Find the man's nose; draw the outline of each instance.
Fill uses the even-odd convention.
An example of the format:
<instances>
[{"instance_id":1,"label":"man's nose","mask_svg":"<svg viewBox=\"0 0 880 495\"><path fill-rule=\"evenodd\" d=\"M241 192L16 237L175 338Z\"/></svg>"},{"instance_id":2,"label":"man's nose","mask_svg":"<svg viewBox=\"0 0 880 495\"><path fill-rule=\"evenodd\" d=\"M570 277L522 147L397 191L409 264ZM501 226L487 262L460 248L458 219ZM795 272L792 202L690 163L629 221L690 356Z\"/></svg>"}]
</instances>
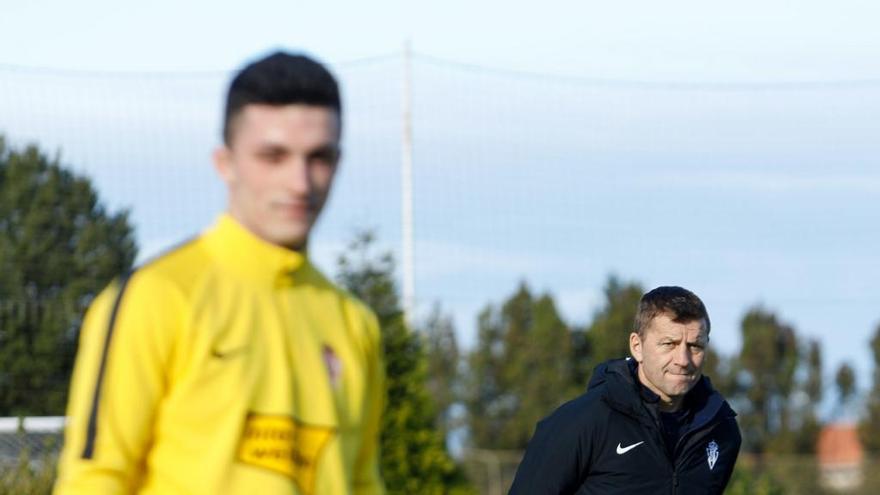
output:
<instances>
[{"instance_id":1,"label":"man's nose","mask_svg":"<svg viewBox=\"0 0 880 495\"><path fill-rule=\"evenodd\" d=\"M311 190L311 182L309 176L309 165L307 157L295 155L292 155L285 166L283 180L286 187L295 194L308 195Z\"/></svg>"},{"instance_id":2,"label":"man's nose","mask_svg":"<svg viewBox=\"0 0 880 495\"><path fill-rule=\"evenodd\" d=\"M676 364L684 368L689 368L692 361L691 357L691 352L690 348L687 343L683 343L678 346L674 354L675 365Z\"/></svg>"}]
</instances>

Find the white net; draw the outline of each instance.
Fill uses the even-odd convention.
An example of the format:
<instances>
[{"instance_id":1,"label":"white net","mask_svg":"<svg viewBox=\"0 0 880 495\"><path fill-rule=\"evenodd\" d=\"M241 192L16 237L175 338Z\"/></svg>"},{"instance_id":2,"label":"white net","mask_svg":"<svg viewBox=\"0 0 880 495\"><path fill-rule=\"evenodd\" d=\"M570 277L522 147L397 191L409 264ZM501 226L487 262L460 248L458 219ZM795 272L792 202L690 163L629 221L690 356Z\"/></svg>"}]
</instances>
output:
<instances>
[{"instance_id":1,"label":"white net","mask_svg":"<svg viewBox=\"0 0 880 495\"><path fill-rule=\"evenodd\" d=\"M569 323L585 324L599 299L605 277L612 271L647 285L680 284L703 296L713 316L713 340L724 353L737 348L739 319L748 305L764 300L808 336L823 337L837 328L851 331L855 341L865 341L877 318L878 296L874 286L880 259L875 252L880 147L874 122L880 113L880 80L665 83L543 76L472 67L417 54L413 61L415 271L417 304L422 312L437 300L454 315L463 346L473 343L476 313L487 303L501 301L523 278L539 290L551 290ZM61 153L62 161L91 176L111 207L131 207L143 259L203 229L223 207L224 190L210 168L209 152L219 141L220 111L229 73L126 74L66 72L0 66L0 130L14 144L33 142ZM399 252L402 56L394 55L332 65L343 84L345 105L344 161L331 203L317 231L312 250L319 264L332 274L335 257L357 229L374 228L382 245ZM850 344L826 340L826 363L851 358ZM868 354L853 356L858 371L868 370Z\"/></svg>"}]
</instances>

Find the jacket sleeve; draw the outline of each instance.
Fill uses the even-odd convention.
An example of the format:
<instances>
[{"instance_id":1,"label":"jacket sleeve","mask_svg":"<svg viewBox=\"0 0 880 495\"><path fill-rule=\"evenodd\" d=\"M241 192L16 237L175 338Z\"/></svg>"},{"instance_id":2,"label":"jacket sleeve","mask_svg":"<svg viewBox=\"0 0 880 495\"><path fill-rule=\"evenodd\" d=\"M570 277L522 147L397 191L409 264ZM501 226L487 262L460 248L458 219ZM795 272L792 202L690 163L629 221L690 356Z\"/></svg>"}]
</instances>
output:
<instances>
[{"instance_id":1,"label":"jacket sleeve","mask_svg":"<svg viewBox=\"0 0 880 495\"><path fill-rule=\"evenodd\" d=\"M382 419L386 400L385 367L383 358L381 336L378 323L372 312L364 308L367 313L368 342L366 346L366 363L367 385L363 434L362 445L356 461L354 476L354 492L358 495L385 495L385 488L380 472L380 439Z\"/></svg>"},{"instance_id":2,"label":"jacket sleeve","mask_svg":"<svg viewBox=\"0 0 880 495\"><path fill-rule=\"evenodd\" d=\"M175 317L180 316L166 300L167 289L135 273L105 289L92 304L83 322L68 402L64 446L59 462L59 471L54 491L56 495L95 493L107 494L130 493L136 490L141 477L148 447L151 441L155 411L165 391Z\"/></svg>"},{"instance_id":3,"label":"jacket sleeve","mask_svg":"<svg viewBox=\"0 0 880 495\"><path fill-rule=\"evenodd\" d=\"M575 493L589 471L592 452L590 433L590 424L584 421L584 416L577 413L579 400L575 400L562 406L551 415L538 423L534 434L528 445L523 458L518 467L509 495L555 495Z\"/></svg>"},{"instance_id":4,"label":"jacket sleeve","mask_svg":"<svg viewBox=\"0 0 880 495\"><path fill-rule=\"evenodd\" d=\"M741 434L737 423L735 419L731 418L729 421L728 428L730 432L732 442L734 446L732 450L733 456L732 462L728 463L725 467L725 471L722 477L721 490L719 493L724 491L728 484L733 473L740 450L742 441Z\"/></svg>"}]
</instances>

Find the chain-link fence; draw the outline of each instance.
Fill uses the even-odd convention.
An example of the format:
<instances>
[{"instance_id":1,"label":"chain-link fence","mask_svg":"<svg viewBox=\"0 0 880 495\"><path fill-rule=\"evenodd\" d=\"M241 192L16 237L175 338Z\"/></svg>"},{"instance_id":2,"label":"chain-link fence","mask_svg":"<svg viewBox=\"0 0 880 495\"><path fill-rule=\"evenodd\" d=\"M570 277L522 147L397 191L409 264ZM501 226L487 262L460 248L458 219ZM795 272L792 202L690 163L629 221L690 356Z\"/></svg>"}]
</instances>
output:
<instances>
[{"instance_id":1,"label":"chain-link fence","mask_svg":"<svg viewBox=\"0 0 880 495\"><path fill-rule=\"evenodd\" d=\"M30 417L28 418L0 418L0 467L6 467L17 464L23 457L36 464L49 457L57 456L61 446L64 423L65 417Z\"/></svg>"},{"instance_id":2,"label":"chain-link fence","mask_svg":"<svg viewBox=\"0 0 880 495\"><path fill-rule=\"evenodd\" d=\"M518 465L524 452L512 450L500 450L468 449L463 452L461 461L467 475L479 492L485 495L501 495L507 493L513 480Z\"/></svg>"},{"instance_id":3,"label":"chain-link fence","mask_svg":"<svg viewBox=\"0 0 880 495\"><path fill-rule=\"evenodd\" d=\"M55 477L55 468L62 443L62 434L65 421L63 417L31 417L27 418L0 418L0 495L48 495Z\"/></svg>"}]
</instances>

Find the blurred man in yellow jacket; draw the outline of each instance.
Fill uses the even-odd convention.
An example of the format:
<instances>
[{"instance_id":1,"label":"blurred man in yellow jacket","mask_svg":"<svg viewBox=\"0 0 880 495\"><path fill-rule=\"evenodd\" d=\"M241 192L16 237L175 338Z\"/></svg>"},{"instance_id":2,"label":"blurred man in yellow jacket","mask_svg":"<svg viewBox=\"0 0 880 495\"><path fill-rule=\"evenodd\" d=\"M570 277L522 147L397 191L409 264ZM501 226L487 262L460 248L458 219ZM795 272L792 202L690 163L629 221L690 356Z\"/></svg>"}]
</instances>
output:
<instances>
[{"instance_id":1,"label":"blurred man in yellow jacket","mask_svg":"<svg viewBox=\"0 0 880 495\"><path fill-rule=\"evenodd\" d=\"M340 157L341 105L337 82L322 65L304 56L276 53L246 66L234 79L228 92L223 133L224 143L214 154L215 167L228 189L228 208L205 233L150 262L112 284L93 302L83 324L71 389L64 446L55 494L384 494L378 467L379 424L384 400L384 380L379 329L371 310L327 280L307 259L307 238L328 196Z\"/></svg>"}]
</instances>

